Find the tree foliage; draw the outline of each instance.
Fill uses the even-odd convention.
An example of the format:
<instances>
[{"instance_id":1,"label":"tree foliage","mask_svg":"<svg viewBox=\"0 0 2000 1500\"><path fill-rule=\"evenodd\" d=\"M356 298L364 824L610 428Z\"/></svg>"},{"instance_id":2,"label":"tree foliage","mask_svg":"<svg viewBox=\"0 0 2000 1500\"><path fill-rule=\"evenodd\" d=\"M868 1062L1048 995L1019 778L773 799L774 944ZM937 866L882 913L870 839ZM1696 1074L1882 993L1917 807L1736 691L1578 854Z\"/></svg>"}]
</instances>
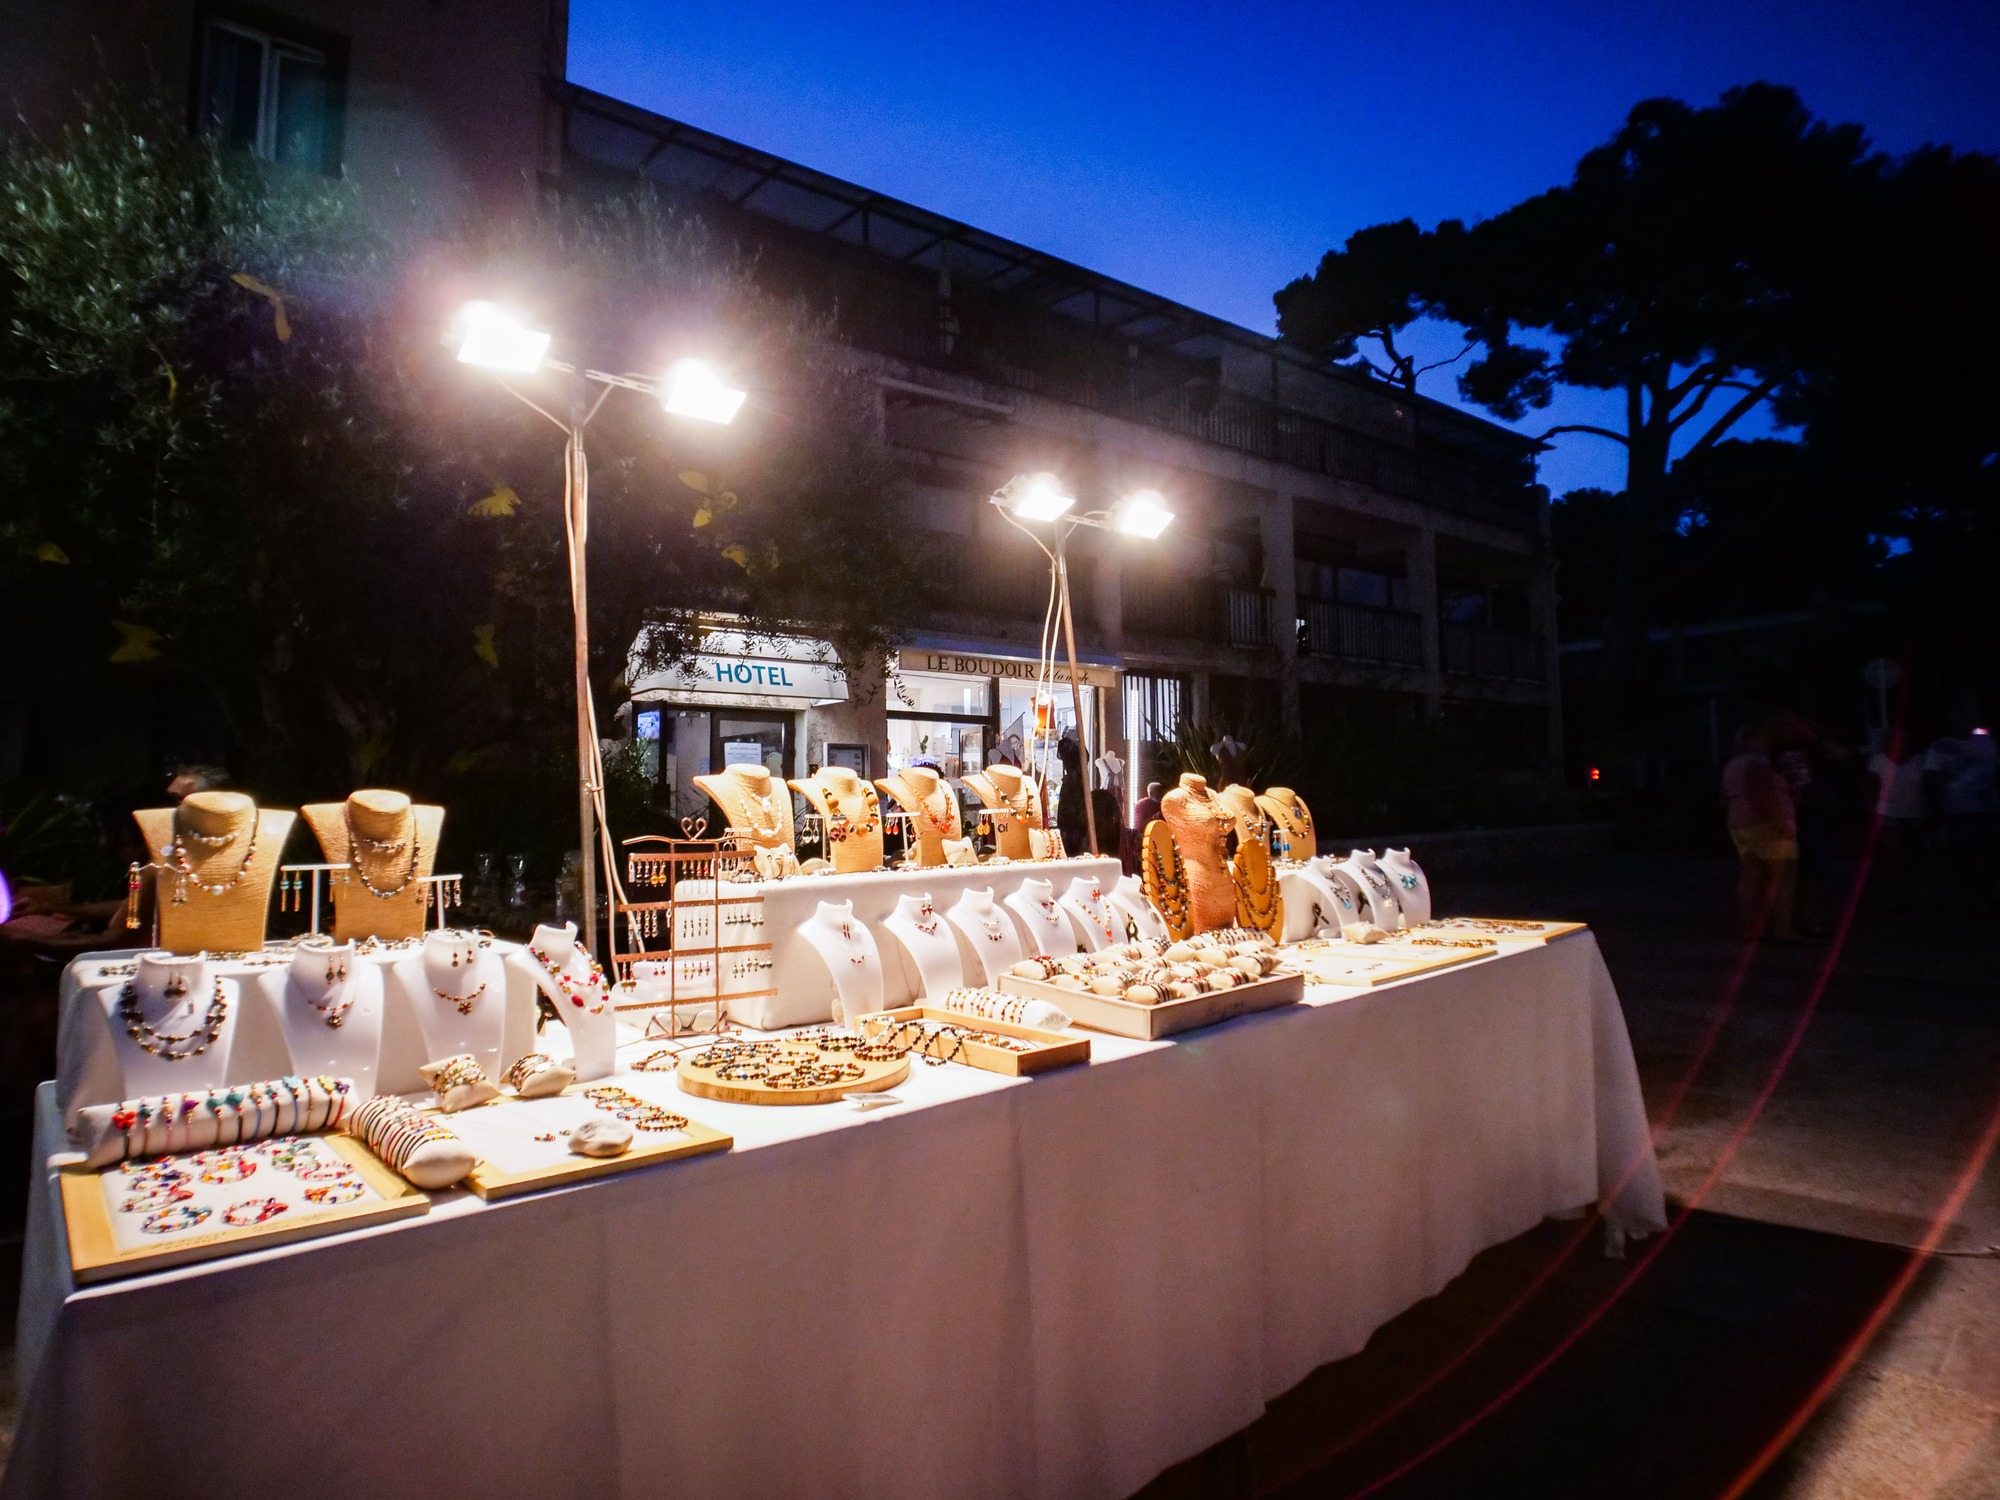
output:
<instances>
[{"instance_id":1,"label":"tree foliage","mask_svg":"<svg viewBox=\"0 0 2000 1500\"><path fill-rule=\"evenodd\" d=\"M867 394L808 312L761 290L753 263L715 235L695 207L644 195L550 204L515 221L472 220L390 231L349 185L257 164L187 133L161 104L112 101L56 140L11 139L0 164L0 487L0 593L62 622L111 700L205 693L226 713L238 774L268 796L332 795L373 781L433 792L480 766L546 769L571 755L570 626L562 520L562 433L438 344L449 310L472 294L510 298L564 339L556 352L582 366L654 373L678 351L715 350L755 395L736 428L691 431L633 392L616 392L590 427L592 666L601 715L612 711L641 622L657 616L657 666L688 650L699 611L731 610L752 630L810 627L857 664L883 649L916 584L884 544L895 506L895 473L875 437ZM562 416L580 392L547 374L520 389Z\"/></svg>"}]
</instances>

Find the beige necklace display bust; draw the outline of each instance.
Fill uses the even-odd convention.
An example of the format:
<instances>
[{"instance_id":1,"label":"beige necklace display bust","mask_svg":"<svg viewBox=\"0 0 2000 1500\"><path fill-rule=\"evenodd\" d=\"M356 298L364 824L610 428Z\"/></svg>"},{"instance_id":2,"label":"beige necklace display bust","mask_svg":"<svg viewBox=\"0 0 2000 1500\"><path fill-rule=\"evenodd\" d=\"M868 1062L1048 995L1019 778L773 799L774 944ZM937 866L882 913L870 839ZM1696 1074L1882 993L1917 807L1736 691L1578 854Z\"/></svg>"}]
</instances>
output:
<instances>
[{"instance_id":1,"label":"beige necklace display bust","mask_svg":"<svg viewBox=\"0 0 2000 1500\"><path fill-rule=\"evenodd\" d=\"M1184 773L1178 786L1162 799L1162 820L1167 824L1186 871L1188 913L1191 931L1200 932L1233 926L1236 919L1236 889L1228 867L1226 840L1233 823L1232 815L1200 775Z\"/></svg>"},{"instance_id":2,"label":"beige necklace display bust","mask_svg":"<svg viewBox=\"0 0 2000 1500\"><path fill-rule=\"evenodd\" d=\"M1239 844L1255 840L1268 843L1270 823L1251 787L1236 782L1217 794L1217 800L1234 820L1234 828Z\"/></svg>"},{"instance_id":3,"label":"beige necklace display bust","mask_svg":"<svg viewBox=\"0 0 2000 1500\"><path fill-rule=\"evenodd\" d=\"M1287 787L1272 786L1256 797L1256 804L1271 821L1285 847L1283 858L1302 861L1312 859L1317 853L1315 827L1308 807L1295 791Z\"/></svg>"},{"instance_id":4,"label":"beige necklace display bust","mask_svg":"<svg viewBox=\"0 0 2000 1500\"><path fill-rule=\"evenodd\" d=\"M138 810L133 814L156 866L157 945L172 953L255 951L263 946L270 891L296 815L289 810L259 809L251 798L236 792L204 791L190 794L178 807Z\"/></svg>"},{"instance_id":5,"label":"beige necklace display bust","mask_svg":"<svg viewBox=\"0 0 2000 1500\"><path fill-rule=\"evenodd\" d=\"M333 935L339 942L368 937L405 939L423 936L426 926L427 895L444 816L442 806L416 804L404 793L377 788L353 791L343 803L307 804L300 810L329 864L352 866L329 881L334 908Z\"/></svg>"},{"instance_id":6,"label":"beige necklace display bust","mask_svg":"<svg viewBox=\"0 0 2000 1500\"><path fill-rule=\"evenodd\" d=\"M947 862L946 840L958 840L962 837L960 812L953 790L933 768L910 766L893 777L878 780L876 784L910 815L916 838L916 862L919 867L941 866Z\"/></svg>"},{"instance_id":7,"label":"beige necklace display bust","mask_svg":"<svg viewBox=\"0 0 2000 1500\"><path fill-rule=\"evenodd\" d=\"M979 796L985 807L1010 811L1014 816L995 819L996 853L1013 860L1027 860L1033 858L1033 843L1029 830L1042 827L1039 787L1016 766L994 765L981 772L964 777L965 783Z\"/></svg>"},{"instance_id":8,"label":"beige necklace display bust","mask_svg":"<svg viewBox=\"0 0 2000 1500\"><path fill-rule=\"evenodd\" d=\"M837 873L858 873L881 869L883 858L883 840L879 803L873 786L848 767L827 766L807 780L789 782L790 786L805 796L822 818L828 859Z\"/></svg>"},{"instance_id":9,"label":"beige necklace display bust","mask_svg":"<svg viewBox=\"0 0 2000 1500\"><path fill-rule=\"evenodd\" d=\"M726 825L741 840L747 837L757 874L771 880L799 873L790 793L764 765L745 763L726 766L721 774L696 776L692 781L723 813Z\"/></svg>"}]
</instances>

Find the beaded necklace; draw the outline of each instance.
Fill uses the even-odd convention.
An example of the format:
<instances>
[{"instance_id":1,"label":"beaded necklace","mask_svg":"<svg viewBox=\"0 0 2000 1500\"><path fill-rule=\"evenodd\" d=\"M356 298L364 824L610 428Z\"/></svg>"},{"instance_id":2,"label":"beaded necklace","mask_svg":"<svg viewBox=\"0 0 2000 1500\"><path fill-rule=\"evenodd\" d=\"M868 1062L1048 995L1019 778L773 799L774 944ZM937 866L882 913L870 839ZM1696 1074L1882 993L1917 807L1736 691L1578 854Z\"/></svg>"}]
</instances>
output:
<instances>
[{"instance_id":1,"label":"beaded necklace","mask_svg":"<svg viewBox=\"0 0 2000 1500\"><path fill-rule=\"evenodd\" d=\"M228 880L213 884L206 883L198 876L189 861L186 846L188 841L209 846L213 852L219 852L240 835L235 831L222 835L203 835L182 826L179 807L175 811L171 842L160 851L162 858L168 861L178 877L173 902L183 905L187 898L187 885L191 883L208 895L219 897L228 893L244 880L255 858L260 820L254 807L250 817L248 842L243 859L235 873Z\"/></svg>"},{"instance_id":2,"label":"beaded necklace","mask_svg":"<svg viewBox=\"0 0 2000 1500\"><path fill-rule=\"evenodd\" d=\"M860 789L866 811L864 818L858 823L848 817L840 803L839 796L829 788L826 795L829 816L826 833L827 840L834 843L845 842L849 837L862 838L876 832L881 827L878 800L872 787L863 782Z\"/></svg>"},{"instance_id":3,"label":"beaded necklace","mask_svg":"<svg viewBox=\"0 0 2000 1500\"><path fill-rule=\"evenodd\" d=\"M360 834L354 824L351 808L344 811L349 840L350 868L368 893L375 898L386 900L402 895L416 878L421 858L421 843L415 809L413 805L408 811L409 837L405 840L376 840ZM364 843L380 855L392 856L407 845L410 850L409 866L401 881L391 889L378 888L370 879L362 863L361 848Z\"/></svg>"},{"instance_id":4,"label":"beaded necklace","mask_svg":"<svg viewBox=\"0 0 2000 1500\"><path fill-rule=\"evenodd\" d=\"M228 1005L222 980L218 977L203 1022L186 1034L172 1034L159 1031L145 1021L138 993L133 981L127 981L121 988L118 1004L120 1016L131 1039L147 1053L168 1062L184 1060L201 1055L217 1038L228 1013ZM198 1044L184 1050L175 1050L179 1044L197 1040Z\"/></svg>"},{"instance_id":5,"label":"beaded necklace","mask_svg":"<svg viewBox=\"0 0 2000 1500\"><path fill-rule=\"evenodd\" d=\"M346 960L337 960L329 954L325 988L317 1001L308 994L301 992L306 1005L319 1013L323 1022L329 1029L338 1029L343 1025L347 1014L355 1002L354 990L349 981L349 969ZM333 998L337 987L342 996L336 1004Z\"/></svg>"},{"instance_id":6,"label":"beaded necklace","mask_svg":"<svg viewBox=\"0 0 2000 1500\"><path fill-rule=\"evenodd\" d=\"M572 951L585 957L589 970L588 978L582 982L574 981L562 966L541 949L530 947L528 951L537 960L561 993L574 1007L583 1009L592 1016L602 1013L609 1002L609 992L601 966L580 948ZM603 996L594 1006L588 1004L585 995L599 992Z\"/></svg>"}]
</instances>

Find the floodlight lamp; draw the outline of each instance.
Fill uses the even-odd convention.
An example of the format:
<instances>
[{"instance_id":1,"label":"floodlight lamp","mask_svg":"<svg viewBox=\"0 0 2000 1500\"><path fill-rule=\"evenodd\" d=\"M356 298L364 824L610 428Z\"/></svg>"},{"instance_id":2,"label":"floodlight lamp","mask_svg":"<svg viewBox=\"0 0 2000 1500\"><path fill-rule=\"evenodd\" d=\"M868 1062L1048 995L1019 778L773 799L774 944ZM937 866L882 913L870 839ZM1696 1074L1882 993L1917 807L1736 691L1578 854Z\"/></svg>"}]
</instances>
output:
<instances>
[{"instance_id":1,"label":"floodlight lamp","mask_svg":"<svg viewBox=\"0 0 2000 1500\"><path fill-rule=\"evenodd\" d=\"M444 342L454 348L457 360L483 368L514 373L532 373L539 369L551 341L550 334L529 329L518 317L495 303L476 300L465 305L454 320Z\"/></svg>"},{"instance_id":2,"label":"floodlight lamp","mask_svg":"<svg viewBox=\"0 0 2000 1500\"><path fill-rule=\"evenodd\" d=\"M1114 514L1114 526L1123 534L1149 539L1157 539L1174 519L1174 513L1166 508L1163 497L1157 491L1141 490L1126 497L1118 506Z\"/></svg>"},{"instance_id":3,"label":"floodlight lamp","mask_svg":"<svg viewBox=\"0 0 2000 1500\"><path fill-rule=\"evenodd\" d=\"M668 413L724 425L731 423L746 400L746 392L729 386L719 371L705 361L689 358L678 361L670 367L662 383L662 405Z\"/></svg>"},{"instance_id":4,"label":"floodlight lamp","mask_svg":"<svg viewBox=\"0 0 2000 1500\"><path fill-rule=\"evenodd\" d=\"M1064 492L1055 475L1046 471L1016 476L1000 489L995 496L1019 521L1048 522L1058 519L1075 505L1075 499Z\"/></svg>"}]
</instances>

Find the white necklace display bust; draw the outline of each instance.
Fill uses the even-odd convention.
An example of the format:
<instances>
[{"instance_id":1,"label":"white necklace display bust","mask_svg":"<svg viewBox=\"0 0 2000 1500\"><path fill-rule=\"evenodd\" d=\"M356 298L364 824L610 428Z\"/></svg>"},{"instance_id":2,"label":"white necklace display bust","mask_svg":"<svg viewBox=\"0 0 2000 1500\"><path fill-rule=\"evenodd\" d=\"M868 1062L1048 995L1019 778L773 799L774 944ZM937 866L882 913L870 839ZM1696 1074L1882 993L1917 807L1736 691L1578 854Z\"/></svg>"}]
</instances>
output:
<instances>
[{"instance_id":1,"label":"white necklace display bust","mask_svg":"<svg viewBox=\"0 0 2000 1500\"><path fill-rule=\"evenodd\" d=\"M1406 924L1413 926L1432 920L1431 894L1427 878L1408 848L1386 850L1379 863L1380 869L1391 882L1395 897Z\"/></svg>"},{"instance_id":2,"label":"white necklace display bust","mask_svg":"<svg viewBox=\"0 0 2000 1500\"><path fill-rule=\"evenodd\" d=\"M1058 903L1070 920L1083 951L1094 952L1122 941L1123 917L1112 908L1098 881L1092 877L1079 876L1073 879Z\"/></svg>"},{"instance_id":3,"label":"white necklace display bust","mask_svg":"<svg viewBox=\"0 0 2000 1500\"><path fill-rule=\"evenodd\" d=\"M1165 924L1146 897L1142 880L1137 876L1127 875L1120 878L1107 899L1119 917L1121 930L1119 941L1125 941L1124 930L1129 923L1140 939L1166 938L1169 934Z\"/></svg>"},{"instance_id":4,"label":"white necklace display bust","mask_svg":"<svg viewBox=\"0 0 2000 1500\"><path fill-rule=\"evenodd\" d=\"M936 1001L965 983L963 962L957 937L927 893L901 895L894 912L881 923L884 934L894 939L907 961L913 994Z\"/></svg>"},{"instance_id":5,"label":"white necklace display bust","mask_svg":"<svg viewBox=\"0 0 2000 1500\"><path fill-rule=\"evenodd\" d=\"M568 1033L579 1082L605 1077L616 1070L617 1016L606 977L578 940L574 922L558 927L537 925L524 949L508 956L509 974L522 976L530 983L529 998L538 993L547 997ZM517 985L510 981L510 993Z\"/></svg>"},{"instance_id":6,"label":"white necklace display bust","mask_svg":"<svg viewBox=\"0 0 2000 1500\"><path fill-rule=\"evenodd\" d=\"M983 984L992 982L1025 957L1020 932L1005 910L994 901L992 887L964 891L958 901L945 913L947 921L965 939L965 950L973 956L965 967L966 977Z\"/></svg>"},{"instance_id":7,"label":"white necklace display bust","mask_svg":"<svg viewBox=\"0 0 2000 1500\"><path fill-rule=\"evenodd\" d=\"M254 981L263 1002L275 1013L288 1045L291 1072L304 1076L325 1075L352 1079L360 1098L375 1094L383 1031L384 985L381 965L360 958L352 942L302 939L290 965L258 974Z\"/></svg>"},{"instance_id":8,"label":"white necklace display bust","mask_svg":"<svg viewBox=\"0 0 2000 1500\"><path fill-rule=\"evenodd\" d=\"M1372 850L1354 849L1340 867L1356 885L1367 907L1366 919L1386 932L1404 926L1404 918L1396 898L1393 883L1380 867Z\"/></svg>"},{"instance_id":9,"label":"white necklace display bust","mask_svg":"<svg viewBox=\"0 0 2000 1500\"><path fill-rule=\"evenodd\" d=\"M1069 921L1060 911L1051 882L1029 878L1004 900L1005 907L1020 921L1029 954L1062 957L1077 952L1078 941Z\"/></svg>"},{"instance_id":10,"label":"white necklace display bust","mask_svg":"<svg viewBox=\"0 0 2000 1500\"><path fill-rule=\"evenodd\" d=\"M232 1055L240 1023L241 987L236 980L219 979L204 956L184 957L152 952L139 957L134 978L102 987L98 992L119 1075L117 1090L106 1097L111 1100L157 1094L200 1091L234 1082Z\"/></svg>"},{"instance_id":11,"label":"white necklace display bust","mask_svg":"<svg viewBox=\"0 0 2000 1500\"><path fill-rule=\"evenodd\" d=\"M503 1076L506 1022L508 1004L506 971L500 958L470 934L446 928L428 933L416 953L394 965L385 979L416 1018L427 1063L470 1053L491 1080Z\"/></svg>"},{"instance_id":12,"label":"white necklace display bust","mask_svg":"<svg viewBox=\"0 0 2000 1500\"><path fill-rule=\"evenodd\" d=\"M833 979L836 997L834 1021L845 1024L853 1017L883 1009L884 979L880 955L874 938L865 924L854 917L852 900L837 903L819 902L812 917L800 926L799 933L819 956Z\"/></svg>"}]
</instances>

